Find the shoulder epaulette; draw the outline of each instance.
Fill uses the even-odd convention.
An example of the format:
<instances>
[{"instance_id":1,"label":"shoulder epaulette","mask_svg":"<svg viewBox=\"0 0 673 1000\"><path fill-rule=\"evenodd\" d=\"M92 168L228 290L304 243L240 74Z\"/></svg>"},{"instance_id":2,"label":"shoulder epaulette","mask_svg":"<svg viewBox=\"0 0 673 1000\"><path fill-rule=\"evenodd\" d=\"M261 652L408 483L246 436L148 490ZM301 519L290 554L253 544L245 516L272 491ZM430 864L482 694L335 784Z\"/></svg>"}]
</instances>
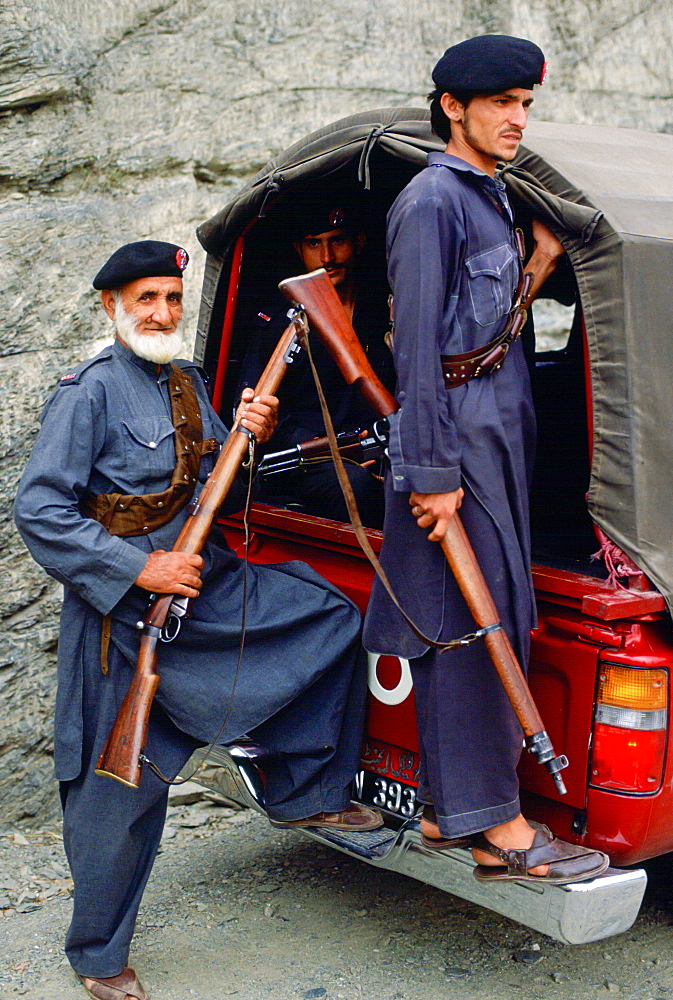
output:
<instances>
[{"instance_id":1,"label":"shoulder epaulette","mask_svg":"<svg viewBox=\"0 0 673 1000\"><path fill-rule=\"evenodd\" d=\"M101 362L109 359L111 355L109 347L105 349L95 356L80 363L61 377L58 384L60 386L79 384L82 375L93 366Z\"/></svg>"}]
</instances>

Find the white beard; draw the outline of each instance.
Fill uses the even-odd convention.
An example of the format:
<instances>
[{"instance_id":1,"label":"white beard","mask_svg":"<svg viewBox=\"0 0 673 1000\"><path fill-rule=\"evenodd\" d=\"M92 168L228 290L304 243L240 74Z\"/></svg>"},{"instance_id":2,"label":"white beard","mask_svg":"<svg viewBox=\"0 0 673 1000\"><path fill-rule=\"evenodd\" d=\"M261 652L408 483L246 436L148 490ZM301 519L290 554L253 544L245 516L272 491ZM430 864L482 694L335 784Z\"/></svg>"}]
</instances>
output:
<instances>
[{"instance_id":1,"label":"white beard","mask_svg":"<svg viewBox=\"0 0 673 1000\"><path fill-rule=\"evenodd\" d=\"M164 364L169 362L179 355L183 342L183 324L181 319L173 333L168 334L158 331L153 334L142 334L137 331L138 321L134 315L126 311L120 299L115 302L114 322L115 330L120 339L138 356L153 363Z\"/></svg>"}]
</instances>

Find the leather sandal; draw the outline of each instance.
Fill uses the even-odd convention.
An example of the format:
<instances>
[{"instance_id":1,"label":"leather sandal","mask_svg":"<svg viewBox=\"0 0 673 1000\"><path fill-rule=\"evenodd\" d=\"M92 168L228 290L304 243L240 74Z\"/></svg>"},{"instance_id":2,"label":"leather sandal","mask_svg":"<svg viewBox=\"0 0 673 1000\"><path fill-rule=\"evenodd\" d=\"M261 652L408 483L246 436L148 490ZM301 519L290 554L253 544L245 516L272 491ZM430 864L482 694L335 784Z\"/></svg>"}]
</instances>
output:
<instances>
[{"instance_id":1,"label":"leather sandal","mask_svg":"<svg viewBox=\"0 0 673 1000\"><path fill-rule=\"evenodd\" d=\"M429 837L421 833L421 843L427 848L440 851L442 850L461 847L471 847L473 842L473 837L468 835L462 837L452 838L441 838Z\"/></svg>"},{"instance_id":2,"label":"leather sandal","mask_svg":"<svg viewBox=\"0 0 673 1000\"><path fill-rule=\"evenodd\" d=\"M477 865L473 873L477 880L484 882L497 881L524 881L562 885L594 878L606 870L609 865L609 857L602 852L581 847L556 838L546 826L537 823L533 843L529 849L502 849L493 844L481 832L472 838L472 848L485 852L502 861L504 866ZM549 872L543 876L530 875L529 870L538 866L549 864Z\"/></svg>"},{"instance_id":3,"label":"leather sandal","mask_svg":"<svg viewBox=\"0 0 673 1000\"><path fill-rule=\"evenodd\" d=\"M109 978L92 978L81 975L79 977L90 998L94 1000L149 1000L133 969L125 967L119 975Z\"/></svg>"},{"instance_id":4,"label":"leather sandal","mask_svg":"<svg viewBox=\"0 0 673 1000\"><path fill-rule=\"evenodd\" d=\"M468 835L455 838L433 837L421 832L421 843L427 848L440 851L446 849L471 846L472 841L472 835ZM424 804L421 819L438 827L435 807L431 804Z\"/></svg>"},{"instance_id":5,"label":"leather sandal","mask_svg":"<svg viewBox=\"0 0 673 1000\"><path fill-rule=\"evenodd\" d=\"M290 821L279 821L270 818L270 822L274 827L281 828L325 827L333 829L355 832L363 832L377 829L383 825L383 818L379 810L357 803L352 803L345 809L336 813L322 812L307 818Z\"/></svg>"}]
</instances>

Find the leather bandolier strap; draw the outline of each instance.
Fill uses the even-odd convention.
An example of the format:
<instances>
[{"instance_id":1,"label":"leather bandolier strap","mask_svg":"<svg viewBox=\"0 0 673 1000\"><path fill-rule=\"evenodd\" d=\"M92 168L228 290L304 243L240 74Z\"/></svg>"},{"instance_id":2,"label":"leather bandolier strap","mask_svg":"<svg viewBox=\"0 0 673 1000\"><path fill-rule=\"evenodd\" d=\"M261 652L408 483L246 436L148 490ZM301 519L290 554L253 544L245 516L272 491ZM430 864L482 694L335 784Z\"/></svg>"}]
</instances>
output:
<instances>
[{"instance_id":1,"label":"leather bandolier strap","mask_svg":"<svg viewBox=\"0 0 673 1000\"><path fill-rule=\"evenodd\" d=\"M108 654L111 637L111 613L107 613L103 618L101 626L101 671L105 676L108 672Z\"/></svg>"},{"instance_id":2,"label":"leather bandolier strap","mask_svg":"<svg viewBox=\"0 0 673 1000\"><path fill-rule=\"evenodd\" d=\"M518 339L526 322L528 299L534 278L533 272L524 272L521 267L519 280L513 303L504 329L500 335L478 349L462 354L440 356L445 386L450 389L469 381L498 371L502 365L512 344ZM524 259L523 234L517 228L516 237L520 260Z\"/></svg>"},{"instance_id":3,"label":"leather bandolier strap","mask_svg":"<svg viewBox=\"0 0 673 1000\"><path fill-rule=\"evenodd\" d=\"M480 348L463 354L455 355L441 355L440 359L446 388L453 388L473 379L482 377L500 369L512 344L517 340L526 321L527 313L522 302L513 307L506 328L501 335Z\"/></svg>"},{"instance_id":4,"label":"leather bandolier strap","mask_svg":"<svg viewBox=\"0 0 673 1000\"><path fill-rule=\"evenodd\" d=\"M119 493L99 494L88 494L81 500L81 510L84 515L100 522L111 535L125 537L142 535L153 531L171 521L190 501L196 485L201 457L219 449L219 443L214 437L203 440L200 407L191 377L173 364L168 384L174 430L176 462L169 487L161 493L138 495L128 495Z\"/></svg>"}]
</instances>

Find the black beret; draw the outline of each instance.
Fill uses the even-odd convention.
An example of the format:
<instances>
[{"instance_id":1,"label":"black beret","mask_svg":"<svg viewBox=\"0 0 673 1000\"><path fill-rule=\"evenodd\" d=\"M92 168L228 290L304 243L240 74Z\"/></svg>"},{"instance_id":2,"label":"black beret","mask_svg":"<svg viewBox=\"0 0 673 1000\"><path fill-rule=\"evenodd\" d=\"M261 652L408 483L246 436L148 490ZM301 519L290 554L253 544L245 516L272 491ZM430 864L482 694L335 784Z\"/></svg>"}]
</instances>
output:
<instances>
[{"instance_id":1,"label":"black beret","mask_svg":"<svg viewBox=\"0 0 673 1000\"><path fill-rule=\"evenodd\" d=\"M459 43L447 49L434 68L432 78L437 89L443 92L468 92L476 94L500 93L511 88L531 89L544 81L547 66L542 50L530 40L504 35L489 34L475 37Z\"/></svg>"},{"instance_id":2,"label":"black beret","mask_svg":"<svg viewBox=\"0 0 673 1000\"><path fill-rule=\"evenodd\" d=\"M313 189L303 190L287 205L289 230L293 239L299 239L309 235L315 235L340 228L353 232L360 228L362 215L359 196L353 191L340 191L332 185L331 189L318 183Z\"/></svg>"},{"instance_id":3,"label":"black beret","mask_svg":"<svg viewBox=\"0 0 673 1000\"><path fill-rule=\"evenodd\" d=\"M159 241L149 240L127 244L115 251L93 279L93 287L100 290L117 288L141 278L165 276L170 277L182 277L182 273L188 264L189 256L186 250L174 244Z\"/></svg>"}]
</instances>

